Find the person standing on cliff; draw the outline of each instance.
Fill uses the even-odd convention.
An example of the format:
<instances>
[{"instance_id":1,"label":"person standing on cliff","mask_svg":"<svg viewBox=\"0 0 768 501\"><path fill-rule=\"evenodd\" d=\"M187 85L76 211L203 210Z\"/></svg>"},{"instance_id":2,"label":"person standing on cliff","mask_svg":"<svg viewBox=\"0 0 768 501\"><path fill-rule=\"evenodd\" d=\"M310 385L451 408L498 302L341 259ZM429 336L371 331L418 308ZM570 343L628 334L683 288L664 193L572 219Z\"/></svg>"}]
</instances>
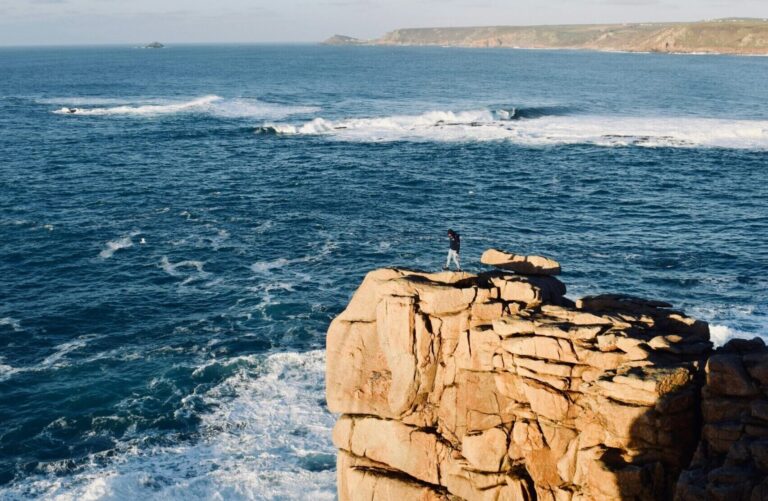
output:
<instances>
[{"instance_id":1,"label":"person standing on cliff","mask_svg":"<svg viewBox=\"0 0 768 501\"><path fill-rule=\"evenodd\" d=\"M449 249L447 257L446 263L443 269L448 270L452 259L455 264L458 271L461 271L460 260L459 256L460 248L460 235L450 228L447 233L449 241Z\"/></svg>"}]
</instances>

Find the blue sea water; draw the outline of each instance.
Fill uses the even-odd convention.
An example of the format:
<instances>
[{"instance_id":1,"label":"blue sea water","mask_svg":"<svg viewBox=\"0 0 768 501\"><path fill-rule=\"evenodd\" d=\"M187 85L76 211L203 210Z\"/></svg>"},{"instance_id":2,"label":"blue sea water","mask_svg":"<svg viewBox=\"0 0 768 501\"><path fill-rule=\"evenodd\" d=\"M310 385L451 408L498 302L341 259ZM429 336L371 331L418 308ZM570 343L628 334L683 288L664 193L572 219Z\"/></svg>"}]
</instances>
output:
<instances>
[{"instance_id":1,"label":"blue sea water","mask_svg":"<svg viewBox=\"0 0 768 501\"><path fill-rule=\"evenodd\" d=\"M666 300L711 323L714 340L768 335L768 58L507 50L294 46L181 46L144 51L129 47L0 49L0 499L113 499L334 499L335 452L329 438L333 421L324 404L324 332L368 270L386 265L438 269L443 263L448 226L462 233L462 257L468 269L480 271L479 254L490 246L551 256L561 261L570 297L614 291Z\"/></svg>"}]
</instances>

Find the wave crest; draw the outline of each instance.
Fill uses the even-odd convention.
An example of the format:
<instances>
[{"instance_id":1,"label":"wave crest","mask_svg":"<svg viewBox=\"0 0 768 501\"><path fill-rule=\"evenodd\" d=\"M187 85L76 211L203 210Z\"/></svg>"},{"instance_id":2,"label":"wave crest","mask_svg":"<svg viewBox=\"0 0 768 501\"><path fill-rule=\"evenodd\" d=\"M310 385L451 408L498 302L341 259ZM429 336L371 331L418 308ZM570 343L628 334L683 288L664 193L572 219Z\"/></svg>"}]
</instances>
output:
<instances>
[{"instance_id":1,"label":"wave crest","mask_svg":"<svg viewBox=\"0 0 768 501\"><path fill-rule=\"evenodd\" d=\"M307 122L298 124L282 123L268 123L254 130L259 134L284 135L325 135L341 141L376 142L399 141L506 141L529 146L541 146L575 144L589 144L607 147L635 146L684 148L690 147L749 149L768 150L768 121L685 117L634 117L567 114L564 108L532 108L519 110L513 109L492 111L482 110L460 112L433 111L417 115L401 115L367 118L355 118L332 120L319 117Z\"/></svg>"},{"instance_id":2,"label":"wave crest","mask_svg":"<svg viewBox=\"0 0 768 501\"><path fill-rule=\"evenodd\" d=\"M74 98L62 101L72 104L58 109L52 113L63 115L88 116L153 116L183 113L202 113L224 118L248 118L279 119L294 115L318 112L320 108L309 106L296 106L265 102L257 99L240 98L232 99L227 99L217 95L209 95L185 101L167 101L147 100L143 102L126 103L118 106L84 108L81 103L110 103L109 99L100 99Z\"/></svg>"}]
</instances>

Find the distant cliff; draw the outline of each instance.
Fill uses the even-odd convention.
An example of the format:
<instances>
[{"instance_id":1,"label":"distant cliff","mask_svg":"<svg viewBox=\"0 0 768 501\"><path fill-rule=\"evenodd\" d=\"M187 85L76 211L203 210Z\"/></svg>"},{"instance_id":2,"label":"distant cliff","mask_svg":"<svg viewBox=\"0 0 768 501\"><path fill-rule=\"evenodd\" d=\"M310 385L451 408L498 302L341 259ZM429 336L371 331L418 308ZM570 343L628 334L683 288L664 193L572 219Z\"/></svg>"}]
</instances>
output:
<instances>
[{"instance_id":1,"label":"distant cliff","mask_svg":"<svg viewBox=\"0 0 768 501\"><path fill-rule=\"evenodd\" d=\"M660 23L540 26L509 26L399 29L388 33L381 38L365 42L371 45L403 45L430 46L532 48L549 49L577 49L611 51L678 53L708 53L758 55L768 55L768 19L722 19L690 23ZM327 41L338 44L344 37L335 36ZM352 44L361 44L360 40L352 39Z\"/></svg>"},{"instance_id":2,"label":"distant cliff","mask_svg":"<svg viewBox=\"0 0 768 501\"><path fill-rule=\"evenodd\" d=\"M436 274L386 268L369 273L344 311L330 324L327 340L327 401L330 410L341 415L332 435L338 450L338 500L375 499L381 501L539 500L552 501L768 499L768 350L761 340L735 340L713 353L707 324L688 317L665 303L615 295L591 296L574 302L565 297L566 287L556 277L560 264L547 258L517 256L489 249L481 261L497 269L478 274L444 272Z\"/></svg>"}]
</instances>

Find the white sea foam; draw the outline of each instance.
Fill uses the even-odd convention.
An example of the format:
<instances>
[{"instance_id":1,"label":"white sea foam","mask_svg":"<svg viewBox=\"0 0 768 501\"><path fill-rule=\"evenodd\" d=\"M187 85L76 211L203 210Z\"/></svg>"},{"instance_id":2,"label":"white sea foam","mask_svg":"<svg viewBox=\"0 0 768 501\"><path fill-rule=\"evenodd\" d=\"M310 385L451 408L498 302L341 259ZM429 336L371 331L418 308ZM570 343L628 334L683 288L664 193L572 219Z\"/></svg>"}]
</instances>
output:
<instances>
[{"instance_id":1,"label":"white sea foam","mask_svg":"<svg viewBox=\"0 0 768 501\"><path fill-rule=\"evenodd\" d=\"M267 220L258 226L253 229L253 232L258 234L262 234L272 228L274 224L271 220Z\"/></svg>"},{"instance_id":2,"label":"white sea foam","mask_svg":"<svg viewBox=\"0 0 768 501\"><path fill-rule=\"evenodd\" d=\"M70 365L66 360L67 356L72 353L83 348L92 340L101 337L97 335L90 334L81 336L75 339L56 346L53 353L48 356L38 364L26 370L41 370L51 368L58 368Z\"/></svg>"},{"instance_id":3,"label":"white sea foam","mask_svg":"<svg viewBox=\"0 0 768 501\"><path fill-rule=\"evenodd\" d=\"M321 109L313 106L298 106L278 104L265 102L253 99L233 99L229 100L222 100L216 103L216 106L212 109L212 113L218 116L233 118L273 118L275 119L292 115L316 113Z\"/></svg>"},{"instance_id":4,"label":"white sea foam","mask_svg":"<svg viewBox=\"0 0 768 501\"><path fill-rule=\"evenodd\" d=\"M4 363L5 360L3 356L0 356L0 382L9 379L15 373L19 372L18 369Z\"/></svg>"},{"instance_id":5,"label":"white sea foam","mask_svg":"<svg viewBox=\"0 0 768 501\"><path fill-rule=\"evenodd\" d=\"M275 500L292 499L334 500L335 496L334 448L330 440L334 418L324 406L324 352L315 351L306 353L279 353L268 356L247 356L214 363L237 368L236 372L220 384L202 395L202 399L216 409L200 417L202 438L194 444L158 447L147 450L128 443L107 462L95 459L71 476L58 477L53 467L49 473L30 478L5 488L9 498L42 498L62 501L108 499L186 500L191 499ZM206 371L203 365L193 378Z\"/></svg>"},{"instance_id":6,"label":"white sea foam","mask_svg":"<svg viewBox=\"0 0 768 501\"><path fill-rule=\"evenodd\" d=\"M147 100L123 102L118 106L102 107L85 107L75 104L57 109L53 113L65 115L96 116L152 116L194 112L203 113L226 118L248 118L279 119L292 115L313 113L319 111L318 107L304 106L296 106L265 102L257 99L240 98L228 99L215 95L209 95L192 99L172 101L164 100Z\"/></svg>"},{"instance_id":7,"label":"white sea foam","mask_svg":"<svg viewBox=\"0 0 768 501\"><path fill-rule=\"evenodd\" d=\"M331 239L326 239L317 250L306 255L289 259L284 257L268 260L258 261L249 266L253 274L254 285L247 288L251 293L259 298L259 302L248 314L257 313L266 321L273 320L269 312L270 308L280 303L281 299L285 294L294 292L297 286L311 282L316 279L308 270L307 266L322 261L336 249L337 243ZM274 272L279 269L279 273Z\"/></svg>"},{"instance_id":8,"label":"white sea foam","mask_svg":"<svg viewBox=\"0 0 768 501\"><path fill-rule=\"evenodd\" d=\"M38 363L29 366L15 367L3 363L5 359L0 355L0 381L6 380L17 374L36 372L66 367L70 365L68 358L70 354L84 348L91 340L102 337L94 334L84 335L70 341L65 342L54 347L53 352Z\"/></svg>"},{"instance_id":9,"label":"white sea foam","mask_svg":"<svg viewBox=\"0 0 768 501\"><path fill-rule=\"evenodd\" d=\"M200 246L211 247L212 249L217 251L226 246L227 242L230 238L230 233L225 229L219 229L210 225L208 226L217 233L213 236L200 237Z\"/></svg>"},{"instance_id":10,"label":"white sea foam","mask_svg":"<svg viewBox=\"0 0 768 501\"><path fill-rule=\"evenodd\" d=\"M138 231L134 231L127 235L115 240L106 242L104 249L99 253L99 257L103 259L109 259L119 250L129 248L133 246L133 242L132 238L142 233Z\"/></svg>"},{"instance_id":11,"label":"white sea foam","mask_svg":"<svg viewBox=\"0 0 768 501\"><path fill-rule=\"evenodd\" d=\"M272 270L281 268L293 263L300 261L298 260L289 260L285 258L277 258L277 259L265 261L261 261L253 263L250 267L253 272L258 273L263 273L268 272Z\"/></svg>"},{"instance_id":12,"label":"white sea foam","mask_svg":"<svg viewBox=\"0 0 768 501\"><path fill-rule=\"evenodd\" d=\"M206 276L210 274L204 271L204 262L193 260L186 260L175 263L171 263L166 256L163 256L161 260L161 268L168 274L172 276L183 276L179 269L188 268L194 268L198 274Z\"/></svg>"},{"instance_id":13,"label":"white sea foam","mask_svg":"<svg viewBox=\"0 0 768 501\"><path fill-rule=\"evenodd\" d=\"M710 324L710 339L716 347L722 346L732 339L751 339L755 337L762 337L768 344L768 336L759 336L754 333L744 332L734 328L724 325Z\"/></svg>"},{"instance_id":14,"label":"white sea foam","mask_svg":"<svg viewBox=\"0 0 768 501\"><path fill-rule=\"evenodd\" d=\"M137 106L130 105L126 105L104 108L73 108L65 107L53 112L59 114L92 115L151 115L170 114L197 109L202 109L221 99L219 96L210 95L187 101L165 104L145 104Z\"/></svg>"},{"instance_id":15,"label":"white sea foam","mask_svg":"<svg viewBox=\"0 0 768 501\"><path fill-rule=\"evenodd\" d=\"M20 321L11 317L0 318L0 326L10 326L14 332L18 332L22 331Z\"/></svg>"},{"instance_id":16,"label":"white sea foam","mask_svg":"<svg viewBox=\"0 0 768 501\"><path fill-rule=\"evenodd\" d=\"M337 244L332 240L326 240L318 251L301 257L291 259L283 258L279 258L272 260L259 261L252 264L250 267L253 272L261 274L268 273L275 269L283 268L290 265L306 263L311 263L319 261L326 257L335 249Z\"/></svg>"},{"instance_id":17,"label":"white sea foam","mask_svg":"<svg viewBox=\"0 0 768 501\"><path fill-rule=\"evenodd\" d=\"M563 144L591 144L610 147L623 146L666 147L714 147L768 150L768 121L685 117L641 117L566 115L555 115L523 120L498 120L488 109L456 113L437 111L416 115L401 115L372 118L356 118L337 120L318 118L301 124L267 123L256 132L292 135L326 135L342 141L380 142L404 140L423 141L497 141L506 140L523 145L540 146Z\"/></svg>"}]
</instances>

